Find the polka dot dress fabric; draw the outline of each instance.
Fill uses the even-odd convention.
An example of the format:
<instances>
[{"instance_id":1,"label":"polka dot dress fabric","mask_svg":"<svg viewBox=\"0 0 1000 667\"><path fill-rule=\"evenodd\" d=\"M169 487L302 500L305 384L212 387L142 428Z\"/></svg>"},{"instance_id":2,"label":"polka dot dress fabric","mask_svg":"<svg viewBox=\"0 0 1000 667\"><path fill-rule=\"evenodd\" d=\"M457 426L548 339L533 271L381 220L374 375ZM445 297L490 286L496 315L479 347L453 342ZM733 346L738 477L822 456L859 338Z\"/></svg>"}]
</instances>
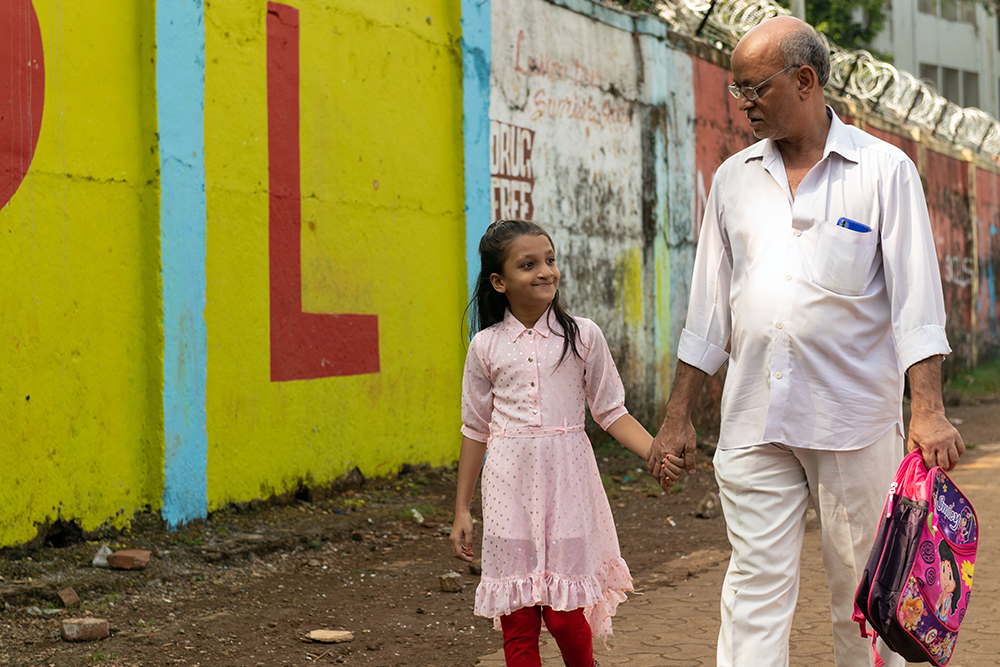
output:
<instances>
[{"instance_id":1,"label":"polka dot dress fabric","mask_svg":"<svg viewBox=\"0 0 1000 667\"><path fill-rule=\"evenodd\" d=\"M550 310L529 330L507 311L504 321L478 333L470 343L463 383L463 435L487 443L487 456L482 475L483 515L482 578L476 594L475 614L494 618L499 629L499 617L526 606L545 605L561 611L583 608L595 636L611 635L611 618L633 584L626 564L621 557L613 519L589 439L583 430L586 400L597 423L606 428L625 413L623 386L602 332L590 319L575 318L581 332L577 344L583 360L568 352L562 363L563 331Z\"/></svg>"}]
</instances>

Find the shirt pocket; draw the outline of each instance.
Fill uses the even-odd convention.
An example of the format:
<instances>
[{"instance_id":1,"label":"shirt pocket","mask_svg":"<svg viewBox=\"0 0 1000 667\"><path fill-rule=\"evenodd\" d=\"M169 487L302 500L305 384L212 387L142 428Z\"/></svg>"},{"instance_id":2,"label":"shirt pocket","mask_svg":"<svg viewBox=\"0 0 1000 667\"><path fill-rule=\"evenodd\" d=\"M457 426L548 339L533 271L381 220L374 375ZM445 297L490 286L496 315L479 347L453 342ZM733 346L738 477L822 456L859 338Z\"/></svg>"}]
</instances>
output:
<instances>
[{"instance_id":1,"label":"shirt pocket","mask_svg":"<svg viewBox=\"0 0 1000 667\"><path fill-rule=\"evenodd\" d=\"M855 296L862 294L869 284L869 276L877 247L878 238L874 231L856 232L825 221L819 225L819 234L813 264L813 281L819 286L842 295Z\"/></svg>"}]
</instances>

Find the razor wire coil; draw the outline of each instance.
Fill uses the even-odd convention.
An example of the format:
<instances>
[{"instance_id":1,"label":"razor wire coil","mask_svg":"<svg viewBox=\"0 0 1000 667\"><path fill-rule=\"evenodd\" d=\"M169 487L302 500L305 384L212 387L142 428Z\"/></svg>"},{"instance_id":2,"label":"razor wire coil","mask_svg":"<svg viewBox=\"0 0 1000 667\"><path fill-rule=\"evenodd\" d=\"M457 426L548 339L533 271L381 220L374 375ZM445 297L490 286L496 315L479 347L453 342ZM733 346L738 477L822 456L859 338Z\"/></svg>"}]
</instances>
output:
<instances>
[{"instance_id":1,"label":"razor wire coil","mask_svg":"<svg viewBox=\"0 0 1000 667\"><path fill-rule=\"evenodd\" d=\"M1000 122L978 108L963 108L949 101L927 83L880 60L867 51L843 49L821 35L830 50L831 73L826 90L837 95L851 97L867 105L870 110L891 118L905 125L913 125L955 145L977 151L997 160L1000 155ZM695 36L712 44L717 48L731 52L741 37L750 29L765 19L781 15L790 15L790 11L770 0L661 0L657 6L658 13L675 31Z\"/></svg>"}]
</instances>

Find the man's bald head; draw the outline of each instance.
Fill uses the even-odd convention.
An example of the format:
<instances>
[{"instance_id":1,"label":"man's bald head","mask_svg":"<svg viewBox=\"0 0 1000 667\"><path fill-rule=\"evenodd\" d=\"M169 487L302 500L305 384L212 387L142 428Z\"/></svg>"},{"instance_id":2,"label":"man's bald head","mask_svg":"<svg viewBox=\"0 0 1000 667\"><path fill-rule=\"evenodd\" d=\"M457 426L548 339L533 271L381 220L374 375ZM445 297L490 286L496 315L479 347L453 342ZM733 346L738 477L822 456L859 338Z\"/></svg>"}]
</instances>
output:
<instances>
[{"instance_id":1,"label":"man's bald head","mask_svg":"<svg viewBox=\"0 0 1000 667\"><path fill-rule=\"evenodd\" d=\"M797 18L790 16L779 16L764 21L748 31L741 39L734 50L733 57L741 57L750 60L765 60L777 58L782 67L794 65L806 65L815 70L820 87L826 86L830 73L829 49L817 33L811 26Z\"/></svg>"}]
</instances>

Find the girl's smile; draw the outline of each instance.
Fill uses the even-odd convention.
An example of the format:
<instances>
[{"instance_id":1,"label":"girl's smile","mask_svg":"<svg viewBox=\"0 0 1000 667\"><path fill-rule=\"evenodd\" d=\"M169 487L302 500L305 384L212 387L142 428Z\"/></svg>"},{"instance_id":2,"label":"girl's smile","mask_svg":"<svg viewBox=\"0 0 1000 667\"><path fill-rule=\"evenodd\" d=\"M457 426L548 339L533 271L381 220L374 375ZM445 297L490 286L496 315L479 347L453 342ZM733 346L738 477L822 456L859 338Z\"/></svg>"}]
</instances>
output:
<instances>
[{"instance_id":1,"label":"girl's smile","mask_svg":"<svg viewBox=\"0 0 1000 667\"><path fill-rule=\"evenodd\" d=\"M496 291L506 295L513 315L527 327L531 328L553 300L559 285L560 275L551 241L544 235L521 235L511 242L503 268L502 274L491 274L491 283Z\"/></svg>"}]
</instances>

